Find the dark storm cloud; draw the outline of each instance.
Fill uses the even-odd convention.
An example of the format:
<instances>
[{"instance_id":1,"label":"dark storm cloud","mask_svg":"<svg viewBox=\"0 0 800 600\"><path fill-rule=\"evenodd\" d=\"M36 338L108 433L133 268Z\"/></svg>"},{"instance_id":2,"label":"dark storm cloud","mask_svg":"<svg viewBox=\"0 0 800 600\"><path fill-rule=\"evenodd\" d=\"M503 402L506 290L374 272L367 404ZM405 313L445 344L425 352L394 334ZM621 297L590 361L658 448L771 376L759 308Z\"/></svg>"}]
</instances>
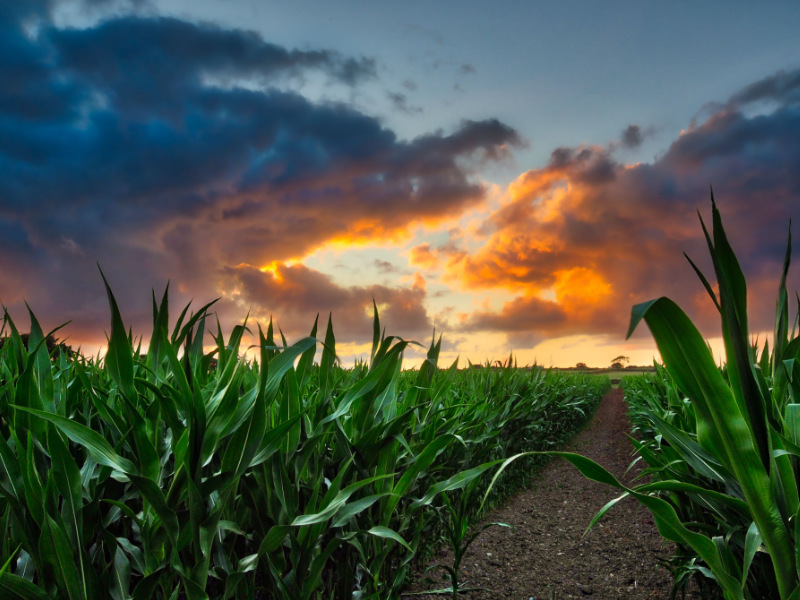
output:
<instances>
[{"instance_id":1,"label":"dark storm cloud","mask_svg":"<svg viewBox=\"0 0 800 600\"><path fill-rule=\"evenodd\" d=\"M277 76L299 75L310 69L318 69L350 86L375 76L375 60L346 58L335 52L324 50L311 51L289 50L267 42L257 33L239 30L227 30L207 24L200 25L172 18L142 18L131 16L109 20L89 29L50 29L46 36L58 52L59 66L71 73L115 94L118 101L124 99L139 107L158 108L168 99L180 100L188 87L200 87L204 77L215 77L227 82L251 78L261 84L270 84Z\"/></svg>"},{"instance_id":2,"label":"dark storm cloud","mask_svg":"<svg viewBox=\"0 0 800 600\"><path fill-rule=\"evenodd\" d=\"M781 73L749 86L734 96L735 102L720 106L707 121L680 134L664 155L651 164L624 165L613 156L613 147L587 146L555 149L546 168L525 172L510 188L511 201L495 212L480 230L489 238L477 252L452 255L446 273L471 288L505 288L515 295L500 311L475 313L463 325L468 330L517 329L549 334L598 333L624 334L631 305L663 295L673 297L699 320L707 334L718 334L718 315L682 254L686 251L714 280L696 210L710 220L709 185L713 185L724 223L745 271L750 276L751 328L770 329L789 218L797 219L800 194L800 108L795 95L796 73ZM764 99L778 103L771 112L747 115L744 105Z\"/></svg>"},{"instance_id":3,"label":"dark storm cloud","mask_svg":"<svg viewBox=\"0 0 800 600\"><path fill-rule=\"evenodd\" d=\"M623 132L621 136L621 142L623 147L628 148L636 148L640 146L644 138L643 132L640 126L633 124L627 127Z\"/></svg>"},{"instance_id":4,"label":"dark storm cloud","mask_svg":"<svg viewBox=\"0 0 800 600\"><path fill-rule=\"evenodd\" d=\"M762 79L747 86L730 98L728 102L728 107L740 107L760 101L772 101L785 104L795 104L800 102L800 68L789 71L782 71Z\"/></svg>"},{"instance_id":5,"label":"dark storm cloud","mask_svg":"<svg viewBox=\"0 0 800 600\"><path fill-rule=\"evenodd\" d=\"M552 151L549 168L554 171L568 172L583 182L588 183L604 183L614 179L616 167L615 162L609 150L595 147L566 148L562 147Z\"/></svg>"},{"instance_id":6,"label":"dark storm cloud","mask_svg":"<svg viewBox=\"0 0 800 600\"><path fill-rule=\"evenodd\" d=\"M147 323L149 287L162 287L170 278L176 305L194 296L203 302L219 295L223 275L240 264L262 265L299 256L331 240L370 239L405 230L412 223L446 218L484 197L485 191L465 165L504 157L507 145L519 142L515 131L496 121L466 122L449 134L437 133L404 142L373 117L342 104L314 102L284 87L288 80L319 72L331 82L352 86L376 76L373 59L345 57L331 50L291 50L269 43L254 33L167 18L115 17L85 29L58 29L48 22L49 3L4 3L0 8L0 62L4 82L0 90L0 218L2 241L0 300L19 307L26 297L52 325L71 318L82 332L92 329L99 339L108 316L96 263L100 261L133 325ZM425 321L416 296L390 309L405 324ZM217 306L226 316L240 307L228 299ZM328 285L333 307L340 291ZM37 28L22 26L37 17Z\"/></svg>"}]
</instances>

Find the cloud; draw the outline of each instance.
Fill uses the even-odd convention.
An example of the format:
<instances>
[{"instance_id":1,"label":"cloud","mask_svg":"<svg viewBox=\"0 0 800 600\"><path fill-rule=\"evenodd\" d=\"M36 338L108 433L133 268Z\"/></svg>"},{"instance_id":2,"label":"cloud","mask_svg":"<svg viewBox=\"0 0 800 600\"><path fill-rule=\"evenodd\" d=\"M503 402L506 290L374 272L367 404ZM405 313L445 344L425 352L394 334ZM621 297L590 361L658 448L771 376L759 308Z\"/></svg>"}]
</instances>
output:
<instances>
[{"instance_id":1,"label":"cloud","mask_svg":"<svg viewBox=\"0 0 800 600\"><path fill-rule=\"evenodd\" d=\"M96 262L100 262L134 331L146 332L150 322L149 289L170 283L174 305L223 297L214 308L224 323L237 322L250 307L258 317L274 316L288 334L307 333L314 315L333 310L337 329L359 340L370 340L373 295L391 332L425 340L433 325L427 302L446 284L506 294L499 309L482 308L464 317L460 334L500 330L519 342L578 333L624 334L630 305L665 294L675 297L711 332L717 328L713 307L681 254L685 250L711 275L695 210L708 214L708 185L713 184L730 236L750 277L754 328L768 327L790 217L795 216L800 187L800 70L780 72L747 86L713 108L704 122L691 124L653 164L625 165L614 152L640 145L651 130L632 124L611 144L555 148L547 165L519 175L501 205L474 234L452 232L449 241L419 244L409 250L408 260L431 280L434 269L445 273L429 296L421 273L404 285L346 286L293 260L326 245L408 239L419 224L438 225L482 204L488 192L477 171L488 162L504 160L523 143L517 131L498 120L464 121L456 127L405 140L373 116L346 104L311 101L291 85L308 77L355 88L378 76L372 57L349 57L328 49L295 50L270 43L254 33L168 18L110 17L89 28L60 29L48 21L49 1L0 5L0 59L4 74L0 105L0 301L19 314L27 298L47 329L72 318L72 336L101 343L109 314ZM389 264L373 262L375 268L391 273Z\"/></svg>"},{"instance_id":2,"label":"cloud","mask_svg":"<svg viewBox=\"0 0 800 600\"><path fill-rule=\"evenodd\" d=\"M710 214L709 187L712 183L727 230L751 283L752 330L769 329L789 218L796 215L800 186L800 104L794 92L795 74L779 74L748 87L732 97L736 100L718 108L706 121L683 132L664 155L651 164L625 165L614 156L614 147L585 146L555 149L547 166L524 173L509 187L509 201L492 214L480 230L489 239L478 251L451 255L446 264L446 278L472 290L504 289L512 295L500 311L478 311L463 323L465 331L527 331L550 336L590 333L624 334L631 305L663 295L673 297L697 319L708 335L718 332L718 316L682 253L686 250L714 280L696 213ZM771 113L750 115L734 107L765 98L780 102Z\"/></svg>"},{"instance_id":3,"label":"cloud","mask_svg":"<svg viewBox=\"0 0 800 600\"><path fill-rule=\"evenodd\" d=\"M371 341L373 300L379 305L381 321L392 334L412 338L422 338L432 330L432 323L425 306L426 296L424 282L417 279L412 287L390 287L381 285L341 287L326 275L299 264L294 266L278 265L273 272L265 272L250 266L225 267L221 274L221 287L229 291L227 297L241 306L252 310L254 315L263 319L275 314L279 326L292 331L310 329L315 314L333 312L335 331L344 332L346 336L360 342Z\"/></svg>"},{"instance_id":4,"label":"cloud","mask_svg":"<svg viewBox=\"0 0 800 600\"><path fill-rule=\"evenodd\" d=\"M475 66L469 63L465 63L460 65L457 71L458 75L468 75L475 74L477 70Z\"/></svg>"},{"instance_id":5,"label":"cloud","mask_svg":"<svg viewBox=\"0 0 800 600\"><path fill-rule=\"evenodd\" d=\"M112 17L89 28L60 29L48 21L46 3L26 9L0 8L0 61L4 66L4 83L0 91L0 216L4 234L0 299L18 307L23 297L31 300L45 320L75 319L72 329L100 333L108 318L96 261L107 273L133 326L148 327L150 286L161 287L171 278L175 305L195 297L204 302L224 292L221 274L242 264L260 267L302 256L321 245L404 236L413 223L438 222L482 201L487 191L474 175L482 161L502 160L519 140L517 132L496 120L462 122L456 129L402 141L376 118L344 104L313 102L287 87L288 80L314 73L351 87L376 76L374 59L348 57L331 50L292 50L270 43L254 33L168 18ZM425 319L412 292L407 304L396 302L389 311L405 324ZM22 27L34 8L41 24L34 34ZM238 306L221 301L219 311L229 317Z\"/></svg>"},{"instance_id":6,"label":"cloud","mask_svg":"<svg viewBox=\"0 0 800 600\"><path fill-rule=\"evenodd\" d=\"M464 330L471 332L490 330L511 333L518 331L537 331L542 332L557 331L567 318L565 311L557 302L546 300L532 296L519 296L505 303L503 309L497 312L491 311L477 311L471 314Z\"/></svg>"},{"instance_id":7,"label":"cloud","mask_svg":"<svg viewBox=\"0 0 800 600\"><path fill-rule=\"evenodd\" d=\"M623 132L620 140L623 147L628 148L636 148L640 146L644 138L644 134L640 126L633 124L627 127Z\"/></svg>"},{"instance_id":8,"label":"cloud","mask_svg":"<svg viewBox=\"0 0 800 600\"><path fill-rule=\"evenodd\" d=\"M157 108L164 105L163 95L178 100L188 88L202 86L204 78L226 83L250 79L262 85L272 85L279 76L299 76L309 70L318 70L350 86L376 77L375 60L370 58L348 58L329 50L290 50L267 42L254 31L228 30L209 24L197 24L173 18L125 16L109 20L87 29L65 29L49 28L44 35L57 51L59 66L67 72L115 94L116 106L129 101L131 106Z\"/></svg>"},{"instance_id":9,"label":"cloud","mask_svg":"<svg viewBox=\"0 0 800 600\"><path fill-rule=\"evenodd\" d=\"M783 104L797 104L800 99L800 68L789 71L780 71L751 84L745 87L730 98L727 104L728 109L739 108L755 103L765 101L771 101Z\"/></svg>"},{"instance_id":10,"label":"cloud","mask_svg":"<svg viewBox=\"0 0 800 600\"><path fill-rule=\"evenodd\" d=\"M439 260L434 251L428 243L424 243L410 248L410 254L409 259L411 264L425 269L433 269L439 266Z\"/></svg>"},{"instance_id":11,"label":"cloud","mask_svg":"<svg viewBox=\"0 0 800 600\"><path fill-rule=\"evenodd\" d=\"M374 265L381 274L388 274L397 273L401 270L392 263L388 261L377 259L376 258L373 262Z\"/></svg>"},{"instance_id":12,"label":"cloud","mask_svg":"<svg viewBox=\"0 0 800 600\"><path fill-rule=\"evenodd\" d=\"M418 114L424 111L420 106L410 105L408 98L405 94L398 92L387 92L387 97L398 111L408 114Z\"/></svg>"}]
</instances>

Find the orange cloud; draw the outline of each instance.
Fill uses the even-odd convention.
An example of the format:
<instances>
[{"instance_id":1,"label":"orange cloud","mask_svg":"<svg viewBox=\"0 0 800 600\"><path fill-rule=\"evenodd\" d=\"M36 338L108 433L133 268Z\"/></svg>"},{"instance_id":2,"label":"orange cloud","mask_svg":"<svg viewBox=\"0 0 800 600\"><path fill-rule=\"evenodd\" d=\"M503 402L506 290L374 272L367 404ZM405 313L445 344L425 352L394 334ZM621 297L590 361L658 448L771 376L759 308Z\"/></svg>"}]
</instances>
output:
<instances>
[{"instance_id":1,"label":"orange cloud","mask_svg":"<svg viewBox=\"0 0 800 600\"><path fill-rule=\"evenodd\" d=\"M604 304L612 296L612 287L599 273L584 267L576 267L555 273L556 281L554 288L555 295L560 305L564 306L566 310L575 310L588 305L595 306Z\"/></svg>"},{"instance_id":2,"label":"orange cloud","mask_svg":"<svg viewBox=\"0 0 800 600\"><path fill-rule=\"evenodd\" d=\"M266 319L274 314L284 332L295 334L306 333L316 315L332 312L335 326L357 340L368 340L372 334L372 305L373 297L381 308L381 320L393 333L411 338L426 336L433 326L427 311L425 280L417 273L410 287L391 287L382 285L360 286L347 286L336 283L329 276L300 264L287 265L276 261L264 270L246 264L224 269L218 284L228 301L235 303L242 309L250 310L253 317Z\"/></svg>"},{"instance_id":3,"label":"orange cloud","mask_svg":"<svg viewBox=\"0 0 800 600\"><path fill-rule=\"evenodd\" d=\"M410 249L409 262L414 266L426 269L434 269L438 267L440 261L428 243L424 243Z\"/></svg>"},{"instance_id":4,"label":"orange cloud","mask_svg":"<svg viewBox=\"0 0 800 600\"><path fill-rule=\"evenodd\" d=\"M631 305L667 294L689 309L708 328L717 326L714 310L698 310L698 290L703 290L682 255L685 250L713 277L706 258L707 252L695 211L708 204L708 191L697 185L698 173L706 173L708 156L727 151L721 144L702 145L732 125L721 115L678 139L669 153L653 164L624 165L613 159L613 149L593 146L555 150L547 167L526 172L508 187L508 201L486 219L481 231L488 239L476 252L451 253L446 263L444 278L469 290L506 290L514 295L499 311L478 311L462 324L467 330L503 330L513 337L525 331L553 336L580 333L625 333ZM746 211L756 190L744 186L742 191L725 186L727 194L721 208L732 206L733 219L727 222L733 232L753 218ZM753 246L751 234L744 239Z\"/></svg>"}]
</instances>

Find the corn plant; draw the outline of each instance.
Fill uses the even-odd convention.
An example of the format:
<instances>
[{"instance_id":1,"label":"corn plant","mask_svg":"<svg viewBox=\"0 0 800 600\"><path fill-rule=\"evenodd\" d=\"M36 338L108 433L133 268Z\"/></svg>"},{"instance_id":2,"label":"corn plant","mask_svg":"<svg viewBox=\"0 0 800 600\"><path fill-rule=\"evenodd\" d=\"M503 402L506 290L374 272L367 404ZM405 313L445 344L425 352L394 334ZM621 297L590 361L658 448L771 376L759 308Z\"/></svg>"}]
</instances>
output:
<instances>
[{"instance_id":1,"label":"corn plant","mask_svg":"<svg viewBox=\"0 0 800 600\"><path fill-rule=\"evenodd\" d=\"M384 335L376 308L370 359L345 370L338 362L331 318L322 337L315 322L308 336L290 344L270 321L265 330L245 320L226 336L212 315L213 301L192 313L188 304L171 323L168 288L159 300L153 293L153 327L147 349L127 330L110 287L103 274L111 315L108 350L104 358L88 359L55 346L48 352L48 338L30 310L30 335L21 334L6 310L0 334L0 595L11 598L128 599L191 600L278 597L301 600L397 597L414 565L446 534L442 517L446 495L469 487L487 498L490 488L508 493L514 477L483 482L482 474L524 449L547 448L579 427L607 387L607 380L512 368L442 369L437 365L442 339L434 337L419 371L402 371L403 354L414 342ZM255 360L247 359L243 345L247 335L255 338ZM480 512L469 506L463 518L475 520Z\"/></svg>"},{"instance_id":2,"label":"corn plant","mask_svg":"<svg viewBox=\"0 0 800 600\"><path fill-rule=\"evenodd\" d=\"M446 517L443 521L443 526L449 546L453 553L453 558L451 564L438 563L427 570L442 569L447 573L450 580L450 587L419 592L411 595L450 595L453 600L457 600L459 593L465 593L471 591L491 591L484 588L480 588L468 586L460 579L460 565L468 549L483 531L492 527L511 527L507 524L499 522L486 523L479 528L474 528L471 517L474 509L470 507L475 500L476 492L480 480L477 473L474 478L468 480L455 499L451 499L450 494L443 494L441 498Z\"/></svg>"},{"instance_id":3,"label":"corn plant","mask_svg":"<svg viewBox=\"0 0 800 600\"><path fill-rule=\"evenodd\" d=\"M587 476L620 489L625 493L602 509L593 522L622 497L632 496L649 508L662 535L697 555L697 567L716 581L725 599L764 598L799 599L800 543L798 487L798 458L800 454L800 386L797 369L800 338L790 335L786 279L790 261L791 239L788 246L779 287L773 347L759 358L749 338L745 278L727 238L712 194L713 234L701 222L719 284L719 296L698 268L691 263L720 313L728 364L718 369L706 343L685 313L667 297L634 306L629 335L643 319L654 336L671 381L662 404L651 399L637 404L641 422L651 429L650 443L640 442L636 446L656 476L652 482L627 488L596 463L575 455L564 455Z\"/></svg>"}]
</instances>

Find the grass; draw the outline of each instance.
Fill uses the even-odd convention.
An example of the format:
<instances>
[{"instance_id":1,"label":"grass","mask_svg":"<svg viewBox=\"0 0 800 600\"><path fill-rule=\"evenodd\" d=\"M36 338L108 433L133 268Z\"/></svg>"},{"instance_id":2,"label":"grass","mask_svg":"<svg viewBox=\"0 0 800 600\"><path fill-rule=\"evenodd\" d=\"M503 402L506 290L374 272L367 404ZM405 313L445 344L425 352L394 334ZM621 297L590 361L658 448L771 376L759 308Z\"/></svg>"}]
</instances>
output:
<instances>
[{"instance_id":1,"label":"grass","mask_svg":"<svg viewBox=\"0 0 800 600\"><path fill-rule=\"evenodd\" d=\"M610 381L612 389L617 389L621 387L624 380L631 377L655 372L656 367L647 367L631 366L623 369L607 368L588 368L584 369L580 368L552 369L558 372L569 373L577 373L594 376L608 377Z\"/></svg>"}]
</instances>

